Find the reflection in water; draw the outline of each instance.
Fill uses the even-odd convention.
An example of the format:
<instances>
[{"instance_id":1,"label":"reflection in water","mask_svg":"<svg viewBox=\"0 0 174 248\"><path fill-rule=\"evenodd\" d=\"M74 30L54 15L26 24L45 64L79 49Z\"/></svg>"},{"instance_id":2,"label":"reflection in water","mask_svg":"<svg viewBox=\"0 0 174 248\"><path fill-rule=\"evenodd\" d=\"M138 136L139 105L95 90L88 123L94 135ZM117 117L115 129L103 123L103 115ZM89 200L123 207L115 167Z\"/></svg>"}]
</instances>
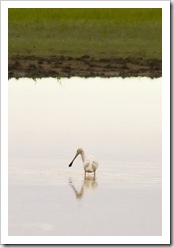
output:
<instances>
[{"instance_id":1,"label":"reflection in water","mask_svg":"<svg viewBox=\"0 0 174 248\"><path fill-rule=\"evenodd\" d=\"M65 236L145 236L162 235L162 194L161 190L162 156L162 79L134 78L112 78L108 79L94 78L87 79L74 77L69 79L63 78L61 86L55 79L49 78L38 80L36 85L31 79L9 80L8 109L8 153L9 185L8 234L22 236ZM79 146L84 148L89 154L93 153L100 162L97 171L97 182L92 172L83 179L83 164L79 155L71 170L68 166L70 154Z\"/></svg>"},{"instance_id":2,"label":"reflection in water","mask_svg":"<svg viewBox=\"0 0 174 248\"><path fill-rule=\"evenodd\" d=\"M81 190L77 190L77 189L74 184L71 177L70 179L69 177L69 184L73 190L77 199L81 199L86 191L88 191L95 190L97 187L98 186L95 175L91 176L92 175L88 176L90 175L86 176L85 175L84 180L80 189Z\"/></svg>"}]
</instances>

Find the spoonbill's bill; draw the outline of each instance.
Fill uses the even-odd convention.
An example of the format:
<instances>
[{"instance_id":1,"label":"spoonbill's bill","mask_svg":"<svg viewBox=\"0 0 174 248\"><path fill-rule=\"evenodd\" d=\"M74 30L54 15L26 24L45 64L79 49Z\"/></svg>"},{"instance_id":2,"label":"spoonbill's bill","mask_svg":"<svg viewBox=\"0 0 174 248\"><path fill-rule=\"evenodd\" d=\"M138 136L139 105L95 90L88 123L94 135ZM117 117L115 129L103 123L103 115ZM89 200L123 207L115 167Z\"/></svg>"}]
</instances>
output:
<instances>
[{"instance_id":1,"label":"spoonbill's bill","mask_svg":"<svg viewBox=\"0 0 174 248\"><path fill-rule=\"evenodd\" d=\"M94 176L98 166L98 163L93 156L87 157L86 159L85 154L82 148L79 148L76 153L75 156L69 165L69 167L71 167L74 161L77 157L79 155L81 155L81 159L82 159L85 172L85 176L86 174L87 173L94 173Z\"/></svg>"}]
</instances>

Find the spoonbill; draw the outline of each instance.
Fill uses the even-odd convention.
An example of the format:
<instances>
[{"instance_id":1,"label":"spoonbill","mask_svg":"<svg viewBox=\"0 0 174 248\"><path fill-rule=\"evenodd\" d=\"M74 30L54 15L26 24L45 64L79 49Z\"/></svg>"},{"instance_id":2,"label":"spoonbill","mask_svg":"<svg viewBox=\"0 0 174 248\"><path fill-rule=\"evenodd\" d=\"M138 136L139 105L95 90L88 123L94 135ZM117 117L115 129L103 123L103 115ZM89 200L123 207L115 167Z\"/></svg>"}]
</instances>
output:
<instances>
[{"instance_id":1,"label":"spoonbill","mask_svg":"<svg viewBox=\"0 0 174 248\"><path fill-rule=\"evenodd\" d=\"M79 155L81 155L81 159L82 159L85 172L85 177L86 175L86 173L94 173L94 176L98 166L98 163L93 156L87 157L86 159L84 151L82 148L78 148L74 158L73 159L69 165L69 167L71 167L74 161L77 157Z\"/></svg>"}]
</instances>

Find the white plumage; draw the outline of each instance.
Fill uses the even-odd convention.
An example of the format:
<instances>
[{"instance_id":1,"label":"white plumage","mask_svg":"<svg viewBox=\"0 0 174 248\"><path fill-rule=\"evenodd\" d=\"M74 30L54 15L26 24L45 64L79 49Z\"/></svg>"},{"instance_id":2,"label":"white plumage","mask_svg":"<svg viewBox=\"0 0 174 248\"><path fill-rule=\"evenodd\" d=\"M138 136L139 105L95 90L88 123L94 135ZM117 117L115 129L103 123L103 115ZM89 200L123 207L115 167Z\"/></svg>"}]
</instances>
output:
<instances>
[{"instance_id":1,"label":"white plumage","mask_svg":"<svg viewBox=\"0 0 174 248\"><path fill-rule=\"evenodd\" d=\"M79 155L81 155L81 158L83 162L85 173L85 174L88 173L94 173L95 176L95 173L98 167L98 163L93 156L87 157L86 159L84 151L82 148L79 148L76 153L75 156L69 165L69 167L71 167L74 161L77 157Z\"/></svg>"}]
</instances>

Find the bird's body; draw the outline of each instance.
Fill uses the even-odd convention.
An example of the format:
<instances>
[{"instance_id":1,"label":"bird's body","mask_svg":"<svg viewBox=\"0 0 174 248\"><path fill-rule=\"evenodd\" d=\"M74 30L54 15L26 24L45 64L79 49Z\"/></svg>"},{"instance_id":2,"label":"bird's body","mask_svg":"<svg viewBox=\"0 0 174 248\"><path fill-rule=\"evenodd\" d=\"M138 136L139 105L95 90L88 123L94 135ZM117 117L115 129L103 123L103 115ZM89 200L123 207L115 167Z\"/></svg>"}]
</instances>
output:
<instances>
[{"instance_id":1,"label":"bird's body","mask_svg":"<svg viewBox=\"0 0 174 248\"><path fill-rule=\"evenodd\" d=\"M84 149L79 148L77 151L75 156L69 165L69 167L71 167L74 161L77 157L79 155L81 155L81 158L83 162L85 173L85 174L88 173L94 173L94 175L96 171L98 166L98 163L93 156L88 157L86 158L85 154L83 150Z\"/></svg>"},{"instance_id":2,"label":"bird's body","mask_svg":"<svg viewBox=\"0 0 174 248\"><path fill-rule=\"evenodd\" d=\"M86 160L85 158L84 165L84 170L89 173L93 172L97 169L98 165L98 164L94 157L92 156L88 157Z\"/></svg>"}]
</instances>

